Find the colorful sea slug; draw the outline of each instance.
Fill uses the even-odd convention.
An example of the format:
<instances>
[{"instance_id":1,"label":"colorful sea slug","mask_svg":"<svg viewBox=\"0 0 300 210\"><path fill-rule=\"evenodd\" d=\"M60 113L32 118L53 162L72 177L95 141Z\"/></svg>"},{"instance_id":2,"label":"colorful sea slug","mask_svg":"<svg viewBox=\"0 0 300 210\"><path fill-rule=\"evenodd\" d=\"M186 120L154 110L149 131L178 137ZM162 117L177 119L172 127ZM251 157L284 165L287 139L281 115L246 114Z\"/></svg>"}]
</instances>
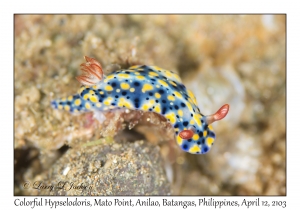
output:
<instances>
[{"instance_id":1,"label":"colorful sea slug","mask_svg":"<svg viewBox=\"0 0 300 210\"><path fill-rule=\"evenodd\" d=\"M142 110L148 112L154 112L164 116L174 128L176 136L176 140L181 149L192 154L203 154L208 152L213 144L215 139L215 134L213 131L211 124L216 121L223 119L227 114L229 110L229 104L223 105L215 114L206 116L202 114L197 106L196 99L192 92L186 89L178 75L170 71L162 69L156 66L151 66L143 65L133 66L128 69L118 70L106 76L103 73L100 63L93 58L85 57L87 63L81 64L81 70L86 73L76 78L82 85L77 94L64 98L52 101L51 104L53 108L68 111L72 113L76 113L94 111L102 111L116 109Z\"/></svg>"}]
</instances>

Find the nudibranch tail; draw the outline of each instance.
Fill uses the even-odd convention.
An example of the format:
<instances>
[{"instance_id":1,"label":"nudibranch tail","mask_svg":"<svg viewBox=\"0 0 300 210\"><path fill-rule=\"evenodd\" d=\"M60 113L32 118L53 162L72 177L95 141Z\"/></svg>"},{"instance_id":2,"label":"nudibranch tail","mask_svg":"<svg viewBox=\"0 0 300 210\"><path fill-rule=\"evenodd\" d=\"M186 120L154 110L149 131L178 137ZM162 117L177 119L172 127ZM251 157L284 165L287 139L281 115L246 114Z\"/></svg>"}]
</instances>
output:
<instances>
[{"instance_id":1,"label":"nudibranch tail","mask_svg":"<svg viewBox=\"0 0 300 210\"><path fill-rule=\"evenodd\" d=\"M90 104L89 102L82 99L79 94L75 94L75 95L51 101L51 104L52 108L62 110L68 111L72 113L77 113L89 111Z\"/></svg>"},{"instance_id":2,"label":"nudibranch tail","mask_svg":"<svg viewBox=\"0 0 300 210\"><path fill-rule=\"evenodd\" d=\"M207 124L211 124L216 121L223 119L227 114L229 110L229 106L230 105L226 104L222 106L215 114L207 116L207 118L206 116Z\"/></svg>"},{"instance_id":3,"label":"nudibranch tail","mask_svg":"<svg viewBox=\"0 0 300 210\"><path fill-rule=\"evenodd\" d=\"M76 78L81 84L85 85L90 86L94 85L99 82L103 79L103 72L101 64L93 58L91 58L87 56L85 56L85 59L87 62L80 65L81 69L85 74L77 77Z\"/></svg>"}]
</instances>

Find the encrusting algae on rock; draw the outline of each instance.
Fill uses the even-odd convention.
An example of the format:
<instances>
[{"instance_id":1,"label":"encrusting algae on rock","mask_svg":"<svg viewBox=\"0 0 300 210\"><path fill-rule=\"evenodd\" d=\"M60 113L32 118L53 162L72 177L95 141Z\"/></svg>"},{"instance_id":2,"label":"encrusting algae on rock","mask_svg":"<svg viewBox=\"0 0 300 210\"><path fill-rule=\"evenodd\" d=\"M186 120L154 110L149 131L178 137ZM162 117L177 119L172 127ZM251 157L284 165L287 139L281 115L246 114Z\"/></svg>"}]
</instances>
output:
<instances>
[{"instance_id":1,"label":"encrusting algae on rock","mask_svg":"<svg viewBox=\"0 0 300 210\"><path fill-rule=\"evenodd\" d=\"M196 99L192 92L183 85L179 76L172 72L155 66L139 65L133 66L127 69L118 70L106 76L103 73L101 64L93 58L85 56L86 62L80 65L84 74L76 78L82 85L77 94L56 100L51 102L52 107L56 109L68 111L72 113L80 113L93 111L95 117L102 124L106 118L103 112L108 111L121 110L128 114L132 110L140 110L144 112L153 112L158 114L164 116L173 127L176 135L176 140L181 149L192 154L204 154L208 152L213 144L215 139L215 134L213 131L211 124L216 121L223 119L227 114L229 110L229 104L223 105L215 114L206 116L201 113L197 105Z\"/></svg>"}]
</instances>

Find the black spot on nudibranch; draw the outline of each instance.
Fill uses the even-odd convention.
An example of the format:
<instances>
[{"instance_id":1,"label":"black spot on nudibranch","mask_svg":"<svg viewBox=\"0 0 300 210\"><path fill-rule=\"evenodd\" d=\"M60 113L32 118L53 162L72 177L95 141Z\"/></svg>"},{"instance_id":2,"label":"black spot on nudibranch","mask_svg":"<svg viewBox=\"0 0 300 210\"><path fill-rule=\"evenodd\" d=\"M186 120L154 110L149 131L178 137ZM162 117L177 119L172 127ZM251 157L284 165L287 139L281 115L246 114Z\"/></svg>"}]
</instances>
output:
<instances>
[{"instance_id":1,"label":"black spot on nudibranch","mask_svg":"<svg viewBox=\"0 0 300 210\"><path fill-rule=\"evenodd\" d=\"M141 83L137 82L132 83L136 86L140 86L140 84Z\"/></svg>"},{"instance_id":2,"label":"black spot on nudibranch","mask_svg":"<svg viewBox=\"0 0 300 210\"><path fill-rule=\"evenodd\" d=\"M162 114L165 114L167 110L167 108L165 106L162 110Z\"/></svg>"},{"instance_id":3,"label":"black spot on nudibranch","mask_svg":"<svg viewBox=\"0 0 300 210\"><path fill-rule=\"evenodd\" d=\"M188 149L188 145L186 144L185 143L182 147L182 149L186 151Z\"/></svg>"},{"instance_id":4,"label":"black spot on nudibranch","mask_svg":"<svg viewBox=\"0 0 300 210\"><path fill-rule=\"evenodd\" d=\"M199 133L200 138L201 137L203 137L203 132L201 130Z\"/></svg>"},{"instance_id":5,"label":"black spot on nudibranch","mask_svg":"<svg viewBox=\"0 0 300 210\"><path fill-rule=\"evenodd\" d=\"M124 96L128 94L127 93L126 91L122 91L122 95Z\"/></svg>"},{"instance_id":6,"label":"black spot on nudibranch","mask_svg":"<svg viewBox=\"0 0 300 210\"><path fill-rule=\"evenodd\" d=\"M182 123L184 124L182 125L186 126L190 123L187 121L186 121Z\"/></svg>"},{"instance_id":7,"label":"black spot on nudibranch","mask_svg":"<svg viewBox=\"0 0 300 210\"><path fill-rule=\"evenodd\" d=\"M139 98L135 98L137 99L134 99L134 102L135 108L139 108Z\"/></svg>"},{"instance_id":8,"label":"black spot on nudibranch","mask_svg":"<svg viewBox=\"0 0 300 210\"><path fill-rule=\"evenodd\" d=\"M182 101L181 105L182 107L186 107L186 106Z\"/></svg>"},{"instance_id":9,"label":"black spot on nudibranch","mask_svg":"<svg viewBox=\"0 0 300 210\"><path fill-rule=\"evenodd\" d=\"M176 105L174 106L177 111L178 109L180 108Z\"/></svg>"},{"instance_id":10,"label":"black spot on nudibranch","mask_svg":"<svg viewBox=\"0 0 300 210\"><path fill-rule=\"evenodd\" d=\"M164 90L160 89L159 92L160 94L164 94Z\"/></svg>"},{"instance_id":11,"label":"black spot on nudibranch","mask_svg":"<svg viewBox=\"0 0 300 210\"><path fill-rule=\"evenodd\" d=\"M112 87L116 87L117 85L114 81L112 84Z\"/></svg>"}]
</instances>

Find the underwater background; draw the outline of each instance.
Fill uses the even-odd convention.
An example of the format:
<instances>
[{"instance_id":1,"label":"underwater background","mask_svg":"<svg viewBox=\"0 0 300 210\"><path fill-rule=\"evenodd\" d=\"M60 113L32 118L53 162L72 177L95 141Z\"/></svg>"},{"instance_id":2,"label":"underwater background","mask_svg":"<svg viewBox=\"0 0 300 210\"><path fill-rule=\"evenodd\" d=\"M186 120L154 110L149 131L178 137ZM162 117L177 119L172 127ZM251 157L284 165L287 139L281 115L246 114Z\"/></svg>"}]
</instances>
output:
<instances>
[{"instance_id":1,"label":"underwater background","mask_svg":"<svg viewBox=\"0 0 300 210\"><path fill-rule=\"evenodd\" d=\"M15 15L14 66L14 165L15 195L266 195L286 195L286 15ZM90 114L72 115L67 112L60 112L51 108L50 101L56 98L65 97L77 92L80 86L75 77L81 74L79 65L84 62L84 55L97 59L102 65L105 73L137 64L155 65L176 72L183 79L183 84L195 94L202 114L214 114L223 104L230 103L230 111L222 121L213 124L216 140L210 152L204 155L194 155L182 152L171 137L172 131L165 132L166 124L164 120L150 114L134 113L128 117L116 112L106 114L107 122L100 124ZM92 187L84 190L36 189L44 185L56 185L64 179L79 184L83 183ZM24 187L24 182L29 182L31 187ZM147 118L151 119L149 125Z\"/></svg>"}]
</instances>

